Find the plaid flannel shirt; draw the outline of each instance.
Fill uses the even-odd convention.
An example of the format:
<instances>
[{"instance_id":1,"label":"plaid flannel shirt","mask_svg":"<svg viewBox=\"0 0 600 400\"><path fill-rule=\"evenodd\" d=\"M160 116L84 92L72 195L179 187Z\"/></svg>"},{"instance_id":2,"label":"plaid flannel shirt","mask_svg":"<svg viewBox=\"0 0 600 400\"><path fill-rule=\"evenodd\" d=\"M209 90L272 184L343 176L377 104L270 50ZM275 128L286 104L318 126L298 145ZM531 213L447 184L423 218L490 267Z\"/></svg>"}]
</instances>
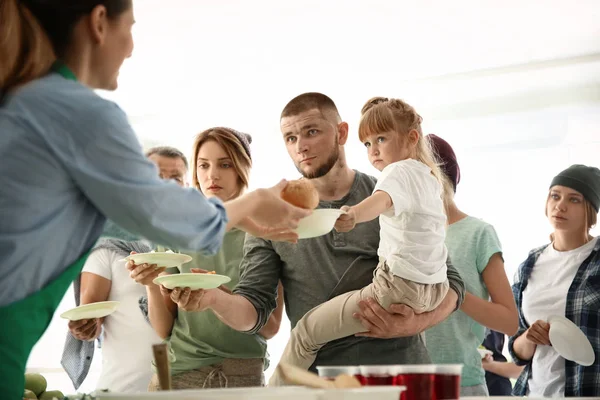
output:
<instances>
[{"instance_id":1,"label":"plaid flannel shirt","mask_svg":"<svg viewBox=\"0 0 600 400\"><path fill-rule=\"evenodd\" d=\"M593 250L579 268L567 294L565 317L575 323L584 333L592 345L595 355L595 361L593 365L586 367L565 359L566 376L565 391L565 397L600 397L600 239L597 240ZM529 325L525 319L522 309L523 292L527 286L528 280L539 256L548 245L546 245L531 251L526 261L519 266L512 288L519 315L519 329L516 335L510 338L508 347L511 355L516 364L525 367L513 389L513 395L522 396L528 395L528 382L531 377L532 361L520 359L514 352L514 341L528 329Z\"/></svg>"}]
</instances>

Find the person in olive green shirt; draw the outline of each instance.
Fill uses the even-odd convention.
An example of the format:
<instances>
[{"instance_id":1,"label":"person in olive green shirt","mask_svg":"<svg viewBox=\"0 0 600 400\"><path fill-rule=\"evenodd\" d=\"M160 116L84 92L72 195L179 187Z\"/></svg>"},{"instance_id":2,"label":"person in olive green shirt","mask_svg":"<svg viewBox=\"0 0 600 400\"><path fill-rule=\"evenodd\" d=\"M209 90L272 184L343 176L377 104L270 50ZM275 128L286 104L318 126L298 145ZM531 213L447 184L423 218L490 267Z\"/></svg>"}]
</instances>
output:
<instances>
[{"instance_id":1,"label":"person in olive green shirt","mask_svg":"<svg viewBox=\"0 0 600 400\"><path fill-rule=\"evenodd\" d=\"M263 371L268 367L266 340L277 334L282 317L283 301L281 285L278 290L278 306L271 316L269 323L257 334L251 335L237 331L222 323L212 311L201 312L185 311L196 300L198 293L186 288L177 288L171 291L151 283L156 274L153 266L129 264L131 275L137 282L146 285L148 297L148 317L154 329L169 345L173 389L261 386L265 384ZM193 170L192 183L208 197L215 196L224 201L238 197L248 185L248 178L251 165L250 136L228 128L211 128L197 135L193 150ZM201 253L187 253L194 258L191 262L163 273L182 273L214 271L218 274L230 277L231 281L220 288L230 292L238 283L240 276L239 266L243 256L245 232L237 229L233 229L225 234L222 246L216 255L208 256ZM158 379L154 374L149 386L150 391L159 390Z\"/></svg>"}]
</instances>

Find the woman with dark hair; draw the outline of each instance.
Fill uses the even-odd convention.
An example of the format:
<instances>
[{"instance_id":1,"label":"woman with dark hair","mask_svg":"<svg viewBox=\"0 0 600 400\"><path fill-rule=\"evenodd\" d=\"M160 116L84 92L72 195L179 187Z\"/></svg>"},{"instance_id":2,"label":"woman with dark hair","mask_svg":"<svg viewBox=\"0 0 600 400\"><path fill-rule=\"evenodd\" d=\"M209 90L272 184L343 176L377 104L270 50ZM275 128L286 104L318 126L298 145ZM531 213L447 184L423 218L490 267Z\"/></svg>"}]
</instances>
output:
<instances>
[{"instance_id":1,"label":"woman with dark hair","mask_svg":"<svg viewBox=\"0 0 600 400\"><path fill-rule=\"evenodd\" d=\"M482 220L469 215L458 208L453 196L461 177L459 165L454 151L448 142L436 135L431 134L427 136L444 174L452 185L453 190L446 196L445 205L448 222L445 242L451 259L456 265L465 283L467 291L464 302L459 310L445 320L425 332L426 344L434 363L445 364L463 364L461 383L461 396L488 396L488 391L481 357L477 349L483 340L486 327L508 334L516 332L518 326L516 306L505 270L500 241L493 226Z\"/></svg>"},{"instance_id":2,"label":"woman with dark hair","mask_svg":"<svg viewBox=\"0 0 600 400\"><path fill-rule=\"evenodd\" d=\"M546 201L545 213L554 230L551 236L551 243L531 251L527 259L520 265L514 280L513 291L519 314L519 331L509 339L509 351L516 364L525 367L513 389L513 395L533 397L600 397L600 240L590 234L591 227L595 226L600 205L600 172L598 168L582 165L573 165L557 175L551 182ZM549 333L552 322L550 318L556 316L566 318L575 324L585 335L592 345L594 360L590 366L582 359L580 363L563 358L550 341Z\"/></svg>"},{"instance_id":3,"label":"woman with dark hair","mask_svg":"<svg viewBox=\"0 0 600 400\"><path fill-rule=\"evenodd\" d=\"M144 236L154 242L177 248L214 253L221 247L225 231L236 226L279 240L296 240L297 236L289 229L296 228L298 219L311 213L284 202L280 196L284 181L270 189L259 189L227 202L214 198L209 199L193 188L181 188L173 182L164 182L156 174L156 167L146 159L125 114L119 107L95 94L94 89L115 90L120 66L133 50L132 29L134 18L131 0L3 0L0 4L0 96L0 185L3 189L0 198L0 319L5 327L0 332L0 390L5 400L21 399L23 391L26 362L32 348L46 329L68 286L80 272L90 250L100 235L107 217L127 230Z\"/></svg>"}]
</instances>

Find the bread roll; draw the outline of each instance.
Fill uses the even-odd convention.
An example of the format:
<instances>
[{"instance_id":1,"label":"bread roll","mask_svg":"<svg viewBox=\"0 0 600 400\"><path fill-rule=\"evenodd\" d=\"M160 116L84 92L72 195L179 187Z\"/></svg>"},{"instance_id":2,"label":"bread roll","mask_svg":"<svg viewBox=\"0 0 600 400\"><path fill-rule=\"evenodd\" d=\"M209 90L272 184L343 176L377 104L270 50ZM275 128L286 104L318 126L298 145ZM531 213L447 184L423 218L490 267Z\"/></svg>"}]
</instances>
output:
<instances>
[{"instance_id":1,"label":"bread roll","mask_svg":"<svg viewBox=\"0 0 600 400\"><path fill-rule=\"evenodd\" d=\"M308 209L313 209L317 207L319 202L319 196L316 189L310 180L304 179L289 181L281 193L281 197L286 201L298 207Z\"/></svg>"}]
</instances>

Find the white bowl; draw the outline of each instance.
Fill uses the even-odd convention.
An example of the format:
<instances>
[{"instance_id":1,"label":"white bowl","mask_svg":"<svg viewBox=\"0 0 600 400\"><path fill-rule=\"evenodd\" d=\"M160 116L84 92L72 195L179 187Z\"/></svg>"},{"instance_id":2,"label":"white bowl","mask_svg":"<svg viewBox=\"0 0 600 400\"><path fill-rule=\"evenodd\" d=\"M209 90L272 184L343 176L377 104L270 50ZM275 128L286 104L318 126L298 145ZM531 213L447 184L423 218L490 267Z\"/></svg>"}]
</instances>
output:
<instances>
[{"instance_id":1,"label":"white bowl","mask_svg":"<svg viewBox=\"0 0 600 400\"><path fill-rule=\"evenodd\" d=\"M333 228L337 219L344 212L339 209L314 209L311 215L300 220L298 227L295 232L297 233L300 239L311 238L324 235L330 232Z\"/></svg>"}]
</instances>

